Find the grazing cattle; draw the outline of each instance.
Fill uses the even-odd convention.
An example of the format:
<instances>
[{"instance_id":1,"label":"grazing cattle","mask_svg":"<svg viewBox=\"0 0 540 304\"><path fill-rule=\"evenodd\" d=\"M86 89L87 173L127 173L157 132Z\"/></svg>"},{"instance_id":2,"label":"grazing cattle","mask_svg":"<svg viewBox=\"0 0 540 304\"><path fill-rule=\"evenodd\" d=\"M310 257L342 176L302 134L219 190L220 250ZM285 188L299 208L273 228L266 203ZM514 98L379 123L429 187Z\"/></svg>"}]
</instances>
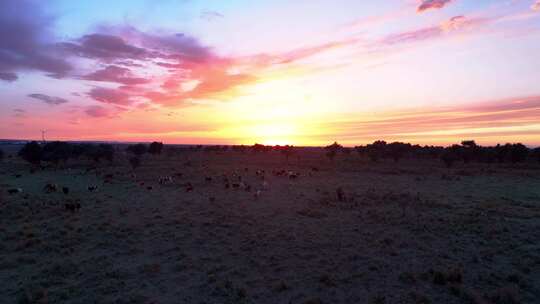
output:
<instances>
[{"instance_id":1,"label":"grazing cattle","mask_svg":"<svg viewBox=\"0 0 540 304\"><path fill-rule=\"evenodd\" d=\"M151 190L154 188L151 186L147 186L146 190L147 188L147 190Z\"/></svg>"},{"instance_id":2,"label":"grazing cattle","mask_svg":"<svg viewBox=\"0 0 540 304\"><path fill-rule=\"evenodd\" d=\"M186 186L185 190L186 192L190 192L194 190L194 189L191 183L187 183Z\"/></svg>"},{"instance_id":3,"label":"grazing cattle","mask_svg":"<svg viewBox=\"0 0 540 304\"><path fill-rule=\"evenodd\" d=\"M46 193L50 193L55 192L58 190L58 185L54 184L50 184L50 183L45 185L44 190Z\"/></svg>"},{"instance_id":4,"label":"grazing cattle","mask_svg":"<svg viewBox=\"0 0 540 304\"><path fill-rule=\"evenodd\" d=\"M159 182L160 185L171 184L173 183L173 178L170 176L162 176L164 177L160 177L158 182Z\"/></svg>"},{"instance_id":5,"label":"grazing cattle","mask_svg":"<svg viewBox=\"0 0 540 304\"><path fill-rule=\"evenodd\" d=\"M225 189L229 189L230 187L230 185L227 181L225 184Z\"/></svg>"},{"instance_id":6,"label":"grazing cattle","mask_svg":"<svg viewBox=\"0 0 540 304\"><path fill-rule=\"evenodd\" d=\"M232 186L234 189L238 189L240 186L240 184L238 183L233 183Z\"/></svg>"},{"instance_id":7,"label":"grazing cattle","mask_svg":"<svg viewBox=\"0 0 540 304\"><path fill-rule=\"evenodd\" d=\"M244 188L246 192L250 192L251 190L251 185L246 184Z\"/></svg>"},{"instance_id":8,"label":"grazing cattle","mask_svg":"<svg viewBox=\"0 0 540 304\"><path fill-rule=\"evenodd\" d=\"M88 191L93 192L97 191L98 187L99 186L89 186L87 187Z\"/></svg>"},{"instance_id":9,"label":"grazing cattle","mask_svg":"<svg viewBox=\"0 0 540 304\"><path fill-rule=\"evenodd\" d=\"M16 173L15 178L19 178L23 176L21 174L17 174Z\"/></svg>"},{"instance_id":10,"label":"grazing cattle","mask_svg":"<svg viewBox=\"0 0 540 304\"><path fill-rule=\"evenodd\" d=\"M115 176L112 174L107 174L103 177L106 179L111 179Z\"/></svg>"},{"instance_id":11,"label":"grazing cattle","mask_svg":"<svg viewBox=\"0 0 540 304\"><path fill-rule=\"evenodd\" d=\"M14 194L21 193L24 191L20 188L12 188L7 190L9 194Z\"/></svg>"},{"instance_id":12,"label":"grazing cattle","mask_svg":"<svg viewBox=\"0 0 540 304\"><path fill-rule=\"evenodd\" d=\"M262 184L262 188L265 190L268 189L269 185L267 181L264 180Z\"/></svg>"},{"instance_id":13,"label":"grazing cattle","mask_svg":"<svg viewBox=\"0 0 540 304\"><path fill-rule=\"evenodd\" d=\"M183 173L175 173L174 175L179 178L181 178L183 175Z\"/></svg>"},{"instance_id":14,"label":"grazing cattle","mask_svg":"<svg viewBox=\"0 0 540 304\"><path fill-rule=\"evenodd\" d=\"M208 182L212 182L212 177L205 177L205 181Z\"/></svg>"},{"instance_id":15,"label":"grazing cattle","mask_svg":"<svg viewBox=\"0 0 540 304\"><path fill-rule=\"evenodd\" d=\"M254 198L257 199L260 197L262 192L260 191L262 190L257 190L254 195Z\"/></svg>"},{"instance_id":16,"label":"grazing cattle","mask_svg":"<svg viewBox=\"0 0 540 304\"><path fill-rule=\"evenodd\" d=\"M209 196L209 200L210 202L214 202L215 201L215 197L211 196L210 198Z\"/></svg>"},{"instance_id":17,"label":"grazing cattle","mask_svg":"<svg viewBox=\"0 0 540 304\"><path fill-rule=\"evenodd\" d=\"M68 193L69 195L69 188L67 187L62 187L62 189L63 193L67 195Z\"/></svg>"}]
</instances>

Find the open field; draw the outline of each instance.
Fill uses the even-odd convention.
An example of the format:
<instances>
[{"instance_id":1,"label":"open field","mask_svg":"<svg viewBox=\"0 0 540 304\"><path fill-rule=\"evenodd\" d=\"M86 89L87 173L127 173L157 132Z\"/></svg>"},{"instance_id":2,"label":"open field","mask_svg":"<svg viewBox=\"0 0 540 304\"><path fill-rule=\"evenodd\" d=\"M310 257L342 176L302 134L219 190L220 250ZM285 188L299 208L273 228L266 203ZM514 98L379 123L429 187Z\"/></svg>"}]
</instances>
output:
<instances>
[{"instance_id":1,"label":"open field","mask_svg":"<svg viewBox=\"0 0 540 304\"><path fill-rule=\"evenodd\" d=\"M145 156L134 176L125 156L119 155L112 164L103 162L93 170L91 161L76 161L30 173L30 165L15 157L5 159L0 165L0 297L2 303L383 303L538 303L540 296L540 166L532 164L457 164L449 170L439 161L404 159L397 163L387 160L376 163L360 158L357 153L339 155L332 161L325 158L323 149L305 149L288 159L276 152L258 153L186 151L178 155ZM42 188L49 183L69 188L69 193L58 192L46 193ZM161 185L157 182L161 176L173 176L173 182ZM78 211L65 210L65 203L81 205ZM21 188L23 193L7 194L10 188ZM299 174L297 178L289 178L288 171ZM90 192L87 186L98 186L97 191ZM265 170L264 182L258 170ZM225 176L231 187L226 188ZM283 169L287 174L275 174Z\"/></svg>"}]
</instances>

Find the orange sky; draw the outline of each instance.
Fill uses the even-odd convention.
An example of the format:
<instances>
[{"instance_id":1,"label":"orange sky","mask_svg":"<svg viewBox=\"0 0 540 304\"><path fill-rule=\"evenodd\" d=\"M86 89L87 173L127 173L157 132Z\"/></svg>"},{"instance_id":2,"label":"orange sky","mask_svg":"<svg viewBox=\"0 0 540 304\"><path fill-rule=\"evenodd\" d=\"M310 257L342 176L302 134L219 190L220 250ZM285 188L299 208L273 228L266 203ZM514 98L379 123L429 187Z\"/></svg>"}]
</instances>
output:
<instances>
[{"instance_id":1,"label":"orange sky","mask_svg":"<svg viewBox=\"0 0 540 304\"><path fill-rule=\"evenodd\" d=\"M76 3L72 1L54 0L46 7L34 1L5 1L0 4L0 27L12 30L0 33L0 74L0 138L39 139L44 129L49 139L72 140L163 141L167 143L325 145L334 141L350 146L381 140L445 145L471 138L482 144L513 142L540 145L540 61L536 59L540 51L540 13L534 1L435 1L397 0L378 5L346 2L260 2L233 1L228 3L201 2L148 4L143 1Z\"/></svg>"}]
</instances>

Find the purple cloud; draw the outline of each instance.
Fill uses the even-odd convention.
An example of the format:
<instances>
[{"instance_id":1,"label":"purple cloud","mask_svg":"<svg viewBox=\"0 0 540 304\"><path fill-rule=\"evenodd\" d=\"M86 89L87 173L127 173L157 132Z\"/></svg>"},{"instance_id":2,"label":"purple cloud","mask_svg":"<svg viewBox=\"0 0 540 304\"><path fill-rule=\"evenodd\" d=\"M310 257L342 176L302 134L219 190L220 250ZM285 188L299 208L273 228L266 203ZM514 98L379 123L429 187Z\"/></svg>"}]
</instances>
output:
<instances>
[{"instance_id":1,"label":"purple cloud","mask_svg":"<svg viewBox=\"0 0 540 304\"><path fill-rule=\"evenodd\" d=\"M101 106L88 106L87 108L86 106L85 112L88 116L95 117L107 117L111 115L110 111L109 111L105 108Z\"/></svg>"},{"instance_id":2,"label":"purple cloud","mask_svg":"<svg viewBox=\"0 0 540 304\"><path fill-rule=\"evenodd\" d=\"M431 9L440 9L447 5L448 4L454 0L423 0L417 9L417 12L422 12Z\"/></svg>"},{"instance_id":3,"label":"purple cloud","mask_svg":"<svg viewBox=\"0 0 540 304\"><path fill-rule=\"evenodd\" d=\"M129 105L133 102L130 95L118 89L113 89L97 87L91 90L87 95L97 101L104 103L120 105Z\"/></svg>"},{"instance_id":4,"label":"purple cloud","mask_svg":"<svg viewBox=\"0 0 540 304\"><path fill-rule=\"evenodd\" d=\"M219 18L223 18L224 16L224 15L216 11L204 10L206 11L201 12L200 17L200 18L205 20L208 21L212 21Z\"/></svg>"},{"instance_id":5,"label":"purple cloud","mask_svg":"<svg viewBox=\"0 0 540 304\"><path fill-rule=\"evenodd\" d=\"M12 82L18 79L18 77L15 73L9 72L0 72L0 80L6 81L8 82Z\"/></svg>"},{"instance_id":6,"label":"purple cloud","mask_svg":"<svg viewBox=\"0 0 540 304\"><path fill-rule=\"evenodd\" d=\"M69 101L63 98L45 95L46 94L29 94L28 97L34 98L53 106L58 105L60 105L68 102Z\"/></svg>"},{"instance_id":7,"label":"purple cloud","mask_svg":"<svg viewBox=\"0 0 540 304\"><path fill-rule=\"evenodd\" d=\"M113 82L125 85L134 85L147 83L150 81L144 78L134 77L129 69L113 65L110 65L105 68L94 72L90 74L83 76L82 79L96 81Z\"/></svg>"},{"instance_id":8,"label":"purple cloud","mask_svg":"<svg viewBox=\"0 0 540 304\"><path fill-rule=\"evenodd\" d=\"M85 35L75 43L61 43L60 46L65 50L77 56L102 60L102 61L109 62L116 60L133 59L143 59L149 56L149 55L145 49L130 45L121 38L116 36L111 35L94 33L94 34Z\"/></svg>"},{"instance_id":9,"label":"purple cloud","mask_svg":"<svg viewBox=\"0 0 540 304\"><path fill-rule=\"evenodd\" d=\"M20 1L0 1L0 72L2 76L0 79L10 81L14 81L15 72L20 71L41 71L52 77L59 78L63 77L71 68L70 63L59 57L52 42L53 37L50 31L51 26L54 19L43 14L39 8L41 2L22 0Z\"/></svg>"},{"instance_id":10,"label":"purple cloud","mask_svg":"<svg viewBox=\"0 0 540 304\"><path fill-rule=\"evenodd\" d=\"M15 109L13 110L14 114L14 117L19 118L24 118L26 115L26 111L22 109Z\"/></svg>"}]
</instances>

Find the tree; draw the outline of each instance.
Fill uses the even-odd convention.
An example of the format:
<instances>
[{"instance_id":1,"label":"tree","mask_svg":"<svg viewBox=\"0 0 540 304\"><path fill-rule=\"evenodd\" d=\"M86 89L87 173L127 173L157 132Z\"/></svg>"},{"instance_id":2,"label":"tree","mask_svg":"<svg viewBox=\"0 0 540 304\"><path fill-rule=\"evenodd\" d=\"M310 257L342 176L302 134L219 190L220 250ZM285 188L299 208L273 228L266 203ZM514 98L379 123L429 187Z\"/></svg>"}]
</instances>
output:
<instances>
[{"instance_id":1,"label":"tree","mask_svg":"<svg viewBox=\"0 0 540 304\"><path fill-rule=\"evenodd\" d=\"M0 161L2 161L4 157L4 154L3 150L0 149Z\"/></svg>"},{"instance_id":2,"label":"tree","mask_svg":"<svg viewBox=\"0 0 540 304\"><path fill-rule=\"evenodd\" d=\"M533 158L537 160L539 163L540 161L540 147L536 147L538 148L534 148L531 153Z\"/></svg>"},{"instance_id":3,"label":"tree","mask_svg":"<svg viewBox=\"0 0 540 304\"><path fill-rule=\"evenodd\" d=\"M451 168L454 162L458 160L459 160L460 156L459 152L461 147L458 145L453 145L450 147L446 148L442 155L441 154L441 159L445 164L447 168Z\"/></svg>"},{"instance_id":4,"label":"tree","mask_svg":"<svg viewBox=\"0 0 540 304\"><path fill-rule=\"evenodd\" d=\"M340 150L344 147L342 146L336 142L334 142L334 143L325 147L326 152L327 151L325 155L332 161Z\"/></svg>"},{"instance_id":5,"label":"tree","mask_svg":"<svg viewBox=\"0 0 540 304\"><path fill-rule=\"evenodd\" d=\"M26 143L17 154L23 159L30 163L35 165L39 165L42 155L42 149L40 145L35 141L31 141L33 142Z\"/></svg>"},{"instance_id":6,"label":"tree","mask_svg":"<svg viewBox=\"0 0 540 304\"><path fill-rule=\"evenodd\" d=\"M394 142L392 143L391 143L386 146L387 153L393 160L394 158L394 162L398 162L408 151L411 146L410 144L405 144L401 142Z\"/></svg>"},{"instance_id":7,"label":"tree","mask_svg":"<svg viewBox=\"0 0 540 304\"><path fill-rule=\"evenodd\" d=\"M131 153L138 157L139 157L148 151L148 149L146 145L142 144L137 144L133 145L129 145L126 150Z\"/></svg>"},{"instance_id":8,"label":"tree","mask_svg":"<svg viewBox=\"0 0 540 304\"><path fill-rule=\"evenodd\" d=\"M163 143L154 141L150 144L148 149L148 153L155 155L161 154L163 147Z\"/></svg>"},{"instance_id":9,"label":"tree","mask_svg":"<svg viewBox=\"0 0 540 304\"><path fill-rule=\"evenodd\" d=\"M511 146L510 159L512 163L522 162L525 161L528 155L529 151L527 147L520 143L516 143L518 144L514 144Z\"/></svg>"},{"instance_id":10,"label":"tree","mask_svg":"<svg viewBox=\"0 0 540 304\"><path fill-rule=\"evenodd\" d=\"M287 146L279 147L280 152L285 156L287 161L288 161L289 157L294 154L294 147L290 145L285 145Z\"/></svg>"},{"instance_id":11,"label":"tree","mask_svg":"<svg viewBox=\"0 0 540 304\"><path fill-rule=\"evenodd\" d=\"M42 153L41 160L51 162L57 165L61 161L66 162L72 155L72 147L69 143L65 142L57 141L52 141L54 142L49 142L45 144L42 148L41 155Z\"/></svg>"}]
</instances>

